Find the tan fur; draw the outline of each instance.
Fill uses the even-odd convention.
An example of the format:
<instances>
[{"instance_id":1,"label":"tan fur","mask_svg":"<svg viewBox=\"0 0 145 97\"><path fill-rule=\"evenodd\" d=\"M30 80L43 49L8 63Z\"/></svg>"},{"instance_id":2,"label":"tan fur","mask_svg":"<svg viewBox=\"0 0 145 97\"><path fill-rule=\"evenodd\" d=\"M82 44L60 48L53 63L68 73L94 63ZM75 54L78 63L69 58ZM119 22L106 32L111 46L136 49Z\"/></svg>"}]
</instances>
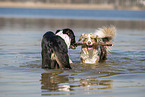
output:
<instances>
[{"instance_id":1,"label":"tan fur","mask_svg":"<svg viewBox=\"0 0 145 97\"><path fill-rule=\"evenodd\" d=\"M103 27L102 30L103 34L104 33L106 37L108 36L114 38L115 36L116 28L113 26L109 26L111 27Z\"/></svg>"},{"instance_id":2,"label":"tan fur","mask_svg":"<svg viewBox=\"0 0 145 97\"><path fill-rule=\"evenodd\" d=\"M115 26L111 26L105 27L105 26L101 28L98 28L95 33L97 36L98 34L98 38L110 37L111 38L110 41L107 42L111 42L112 38L113 40L116 34L116 30Z\"/></svg>"},{"instance_id":3,"label":"tan fur","mask_svg":"<svg viewBox=\"0 0 145 97\"><path fill-rule=\"evenodd\" d=\"M82 42L87 44L89 40L90 39L92 43L99 42L103 42L103 41L102 39L106 37L109 37L109 40L105 43L111 43L113 38L115 37L116 29L114 26L110 26L108 27L104 27L97 29L95 33L93 35L92 33L86 34L83 33L80 38L79 41L83 40L82 41ZM91 53L89 53L89 50L87 46L83 45L81 51L81 56L80 54L81 60L81 62L84 63L98 63L98 62L100 59L100 57L98 56L100 52L98 51L96 46L93 46L92 58L88 57L89 55L90 57ZM106 48L105 46L107 53L110 49L110 48L106 46ZM107 54L106 55L107 57Z\"/></svg>"},{"instance_id":4,"label":"tan fur","mask_svg":"<svg viewBox=\"0 0 145 97\"><path fill-rule=\"evenodd\" d=\"M97 54L96 51L96 46L93 46L92 48L93 52L92 55L93 53L91 60L89 56L90 54L88 48L86 45L82 45L81 54L80 58L81 56L81 62L84 63L94 63L98 62L98 58L95 57L97 57L96 54ZM95 44L93 43L97 42L97 38L98 36L94 34L90 33L89 34L85 34L83 33L80 38L79 41L83 40L82 41L82 42L87 44L89 40L90 42L91 40L91 44Z\"/></svg>"}]
</instances>

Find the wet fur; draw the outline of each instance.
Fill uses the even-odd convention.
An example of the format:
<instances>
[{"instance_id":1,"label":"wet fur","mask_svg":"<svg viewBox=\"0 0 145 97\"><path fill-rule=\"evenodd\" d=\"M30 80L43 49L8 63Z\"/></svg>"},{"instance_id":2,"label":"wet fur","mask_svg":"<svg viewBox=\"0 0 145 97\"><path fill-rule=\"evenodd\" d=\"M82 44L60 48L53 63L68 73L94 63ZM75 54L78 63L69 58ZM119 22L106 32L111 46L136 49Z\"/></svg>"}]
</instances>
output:
<instances>
[{"instance_id":1,"label":"wet fur","mask_svg":"<svg viewBox=\"0 0 145 97\"><path fill-rule=\"evenodd\" d=\"M81 53L80 58L81 56L81 62L84 63L97 63L107 59L107 57L108 47L106 46L98 46L100 45L96 46L92 45L93 43L98 42L107 43L111 43L113 39L115 36L116 28L113 26L109 26L111 27L104 27L97 29L95 33L91 34L93 33L86 34L82 34L79 40L79 41L82 40L82 42L87 44L88 45L83 45L81 49ZM91 47L91 49L88 48Z\"/></svg>"},{"instance_id":2,"label":"wet fur","mask_svg":"<svg viewBox=\"0 0 145 97\"><path fill-rule=\"evenodd\" d=\"M53 32L49 31L44 34L43 37L41 45L42 49L41 56L42 54L42 68L54 69L55 68L63 68L67 69L65 68L71 69L71 67L69 61L68 51L69 47L67 47L67 43L66 44L65 38L64 40L61 36L57 35L60 31L62 31L62 35L63 33L66 37L66 34L70 39L70 41L66 41L71 43L69 43L71 47L72 45L73 47L73 45L75 42L75 37L73 31L70 29L62 29L64 30L57 30L55 35ZM69 40L68 38L67 40Z\"/></svg>"}]
</instances>

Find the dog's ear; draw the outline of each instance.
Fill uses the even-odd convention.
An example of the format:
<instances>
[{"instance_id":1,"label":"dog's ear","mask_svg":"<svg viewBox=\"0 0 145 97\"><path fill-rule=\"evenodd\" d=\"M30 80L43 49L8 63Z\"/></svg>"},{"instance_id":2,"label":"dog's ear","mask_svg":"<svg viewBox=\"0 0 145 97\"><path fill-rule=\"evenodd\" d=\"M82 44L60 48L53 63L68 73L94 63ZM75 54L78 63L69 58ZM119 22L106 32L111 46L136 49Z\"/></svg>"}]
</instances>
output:
<instances>
[{"instance_id":1,"label":"dog's ear","mask_svg":"<svg viewBox=\"0 0 145 97\"><path fill-rule=\"evenodd\" d=\"M84 38L85 34L83 34L85 33L81 34L80 39L77 41L80 41Z\"/></svg>"},{"instance_id":2,"label":"dog's ear","mask_svg":"<svg viewBox=\"0 0 145 97\"><path fill-rule=\"evenodd\" d=\"M97 43L98 42L101 41L101 37L100 39L98 35L97 34L95 39Z\"/></svg>"},{"instance_id":3,"label":"dog's ear","mask_svg":"<svg viewBox=\"0 0 145 97\"><path fill-rule=\"evenodd\" d=\"M95 39L99 36L98 35L91 33L90 34L91 36L90 37L94 39Z\"/></svg>"}]
</instances>

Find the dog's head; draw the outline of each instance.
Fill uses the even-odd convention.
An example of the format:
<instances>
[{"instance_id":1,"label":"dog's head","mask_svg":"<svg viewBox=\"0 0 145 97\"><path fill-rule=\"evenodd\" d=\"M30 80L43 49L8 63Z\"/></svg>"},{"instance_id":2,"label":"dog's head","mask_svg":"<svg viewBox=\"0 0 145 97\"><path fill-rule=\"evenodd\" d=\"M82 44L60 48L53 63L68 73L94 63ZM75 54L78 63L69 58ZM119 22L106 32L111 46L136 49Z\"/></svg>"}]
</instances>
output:
<instances>
[{"instance_id":1,"label":"dog's head","mask_svg":"<svg viewBox=\"0 0 145 97\"><path fill-rule=\"evenodd\" d=\"M70 46L71 49L75 49L76 48L75 44L76 42L74 33L71 29L67 28L66 29L58 30L57 29L56 34L61 31L62 31L63 34L67 34L70 38L71 39Z\"/></svg>"},{"instance_id":2,"label":"dog's head","mask_svg":"<svg viewBox=\"0 0 145 97\"><path fill-rule=\"evenodd\" d=\"M88 48L88 50L95 48L94 47L94 43L97 42L97 35L91 33L89 34L85 34L83 33L80 38L79 41L83 40L81 41L87 45L84 46Z\"/></svg>"}]
</instances>

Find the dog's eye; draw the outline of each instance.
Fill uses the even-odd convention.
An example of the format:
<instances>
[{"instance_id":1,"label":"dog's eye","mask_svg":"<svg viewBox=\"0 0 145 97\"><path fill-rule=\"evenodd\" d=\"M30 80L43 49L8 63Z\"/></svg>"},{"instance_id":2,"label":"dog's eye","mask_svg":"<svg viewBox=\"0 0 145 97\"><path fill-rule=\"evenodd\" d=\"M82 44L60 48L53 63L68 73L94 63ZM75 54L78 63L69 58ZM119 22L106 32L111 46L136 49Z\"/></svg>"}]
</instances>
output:
<instances>
[{"instance_id":1,"label":"dog's eye","mask_svg":"<svg viewBox=\"0 0 145 97\"><path fill-rule=\"evenodd\" d=\"M95 40L95 38L91 38L91 40Z\"/></svg>"},{"instance_id":2,"label":"dog's eye","mask_svg":"<svg viewBox=\"0 0 145 97\"><path fill-rule=\"evenodd\" d=\"M96 42L96 39L95 38L91 38L91 41Z\"/></svg>"},{"instance_id":3,"label":"dog's eye","mask_svg":"<svg viewBox=\"0 0 145 97\"><path fill-rule=\"evenodd\" d=\"M84 41L87 41L88 39L89 38L84 38L83 42Z\"/></svg>"}]
</instances>

